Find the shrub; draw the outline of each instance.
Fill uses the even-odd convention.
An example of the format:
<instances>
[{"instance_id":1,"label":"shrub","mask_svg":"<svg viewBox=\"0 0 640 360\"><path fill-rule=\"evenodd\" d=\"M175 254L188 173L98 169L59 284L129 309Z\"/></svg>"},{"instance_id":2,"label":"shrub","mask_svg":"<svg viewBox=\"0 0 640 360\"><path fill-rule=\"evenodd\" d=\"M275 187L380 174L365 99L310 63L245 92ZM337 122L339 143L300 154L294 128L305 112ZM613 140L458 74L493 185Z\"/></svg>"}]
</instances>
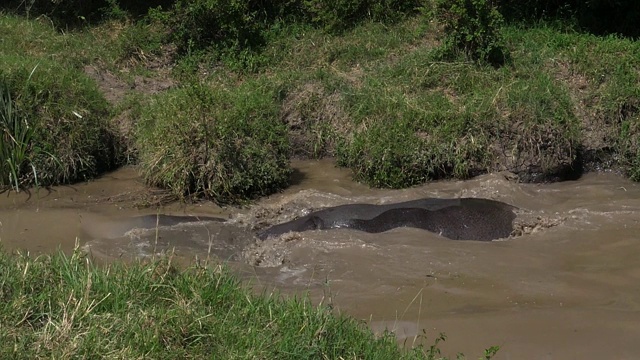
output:
<instances>
[{"instance_id":1,"label":"shrub","mask_svg":"<svg viewBox=\"0 0 640 360\"><path fill-rule=\"evenodd\" d=\"M102 17L102 10L108 6L107 0L29 0L23 1L15 0L11 0L1 6L4 8L19 14L23 14L29 17L37 17L43 15L47 16L58 27L63 28L71 26L76 26L88 22L92 22L98 20Z\"/></svg>"},{"instance_id":2,"label":"shrub","mask_svg":"<svg viewBox=\"0 0 640 360\"><path fill-rule=\"evenodd\" d=\"M257 20L257 12L251 8L249 1L218 0L179 0L174 7L174 15L169 21L179 48L183 53L212 47L218 50L229 49L243 49L257 46L263 43L259 32L261 27Z\"/></svg>"},{"instance_id":3,"label":"shrub","mask_svg":"<svg viewBox=\"0 0 640 360\"><path fill-rule=\"evenodd\" d=\"M313 22L322 26L331 32L337 32L347 29L364 20L369 20L383 22L394 22L403 19L409 14L415 13L421 5L421 1L415 0L384 0L380 1L366 0L305 0L305 6Z\"/></svg>"},{"instance_id":4,"label":"shrub","mask_svg":"<svg viewBox=\"0 0 640 360\"><path fill-rule=\"evenodd\" d=\"M81 26L85 24L96 23L106 19L112 19L116 18L120 19L132 16L137 18L147 14L148 10L160 7L169 8L177 0L149 0L145 1L131 0L10 0L8 1L4 0L0 8L10 12L35 18L43 15L49 18L56 27L64 29L68 27L74 27Z\"/></svg>"},{"instance_id":5,"label":"shrub","mask_svg":"<svg viewBox=\"0 0 640 360\"><path fill-rule=\"evenodd\" d=\"M109 110L106 101L92 81L76 70L63 67L51 62L23 57L4 57L0 69L0 78L3 84L3 93L0 111L3 115L0 160L3 164L0 168L0 183L5 186L30 185L34 184L47 185L73 182L90 178L116 165L119 150L113 132L108 123Z\"/></svg>"},{"instance_id":6,"label":"shrub","mask_svg":"<svg viewBox=\"0 0 640 360\"><path fill-rule=\"evenodd\" d=\"M591 0L587 1L569 0L497 0L500 11L507 20L533 22L540 20L557 19L573 24L577 24L580 28L599 35L616 33L624 36L639 37L640 29L637 25L637 20L640 16L640 2L633 0Z\"/></svg>"},{"instance_id":7,"label":"shrub","mask_svg":"<svg viewBox=\"0 0 640 360\"><path fill-rule=\"evenodd\" d=\"M272 193L284 187L291 171L289 165L289 147L285 126L278 119L279 106L272 93L254 83L241 86L232 90L213 89L202 85L196 85L169 91L154 98L143 110L137 133L137 143L143 176L148 183L169 189L179 197L194 196L211 199L219 203L237 202Z\"/></svg>"},{"instance_id":8,"label":"shrub","mask_svg":"<svg viewBox=\"0 0 640 360\"><path fill-rule=\"evenodd\" d=\"M437 20L443 24L445 35L443 49L446 56L460 50L469 58L475 61L486 62L493 64L502 64L505 59L505 49L500 31L503 23L502 16L489 0L435 0L434 9Z\"/></svg>"},{"instance_id":9,"label":"shrub","mask_svg":"<svg viewBox=\"0 0 640 360\"><path fill-rule=\"evenodd\" d=\"M507 20L528 21L535 21L541 19L545 19L572 16L575 12L578 1L576 0L496 0L501 13Z\"/></svg>"}]
</instances>

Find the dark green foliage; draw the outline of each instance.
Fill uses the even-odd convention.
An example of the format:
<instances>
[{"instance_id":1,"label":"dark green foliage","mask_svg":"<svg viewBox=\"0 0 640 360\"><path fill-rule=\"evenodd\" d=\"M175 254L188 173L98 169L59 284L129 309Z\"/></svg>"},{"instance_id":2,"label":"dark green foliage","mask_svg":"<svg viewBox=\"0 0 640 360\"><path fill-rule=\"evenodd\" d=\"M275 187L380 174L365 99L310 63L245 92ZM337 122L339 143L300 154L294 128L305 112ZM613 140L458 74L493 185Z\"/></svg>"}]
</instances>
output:
<instances>
[{"instance_id":1,"label":"dark green foliage","mask_svg":"<svg viewBox=\"0 0 640 360\"><path fill-rule=\"evenodd\" d=\"M270 194L284 187L288 183L290 171L289 162L289 146L285 127L278 119L279 104L273 93L262 84L248 83L232 90L215 89L202 85L195 85L170 91L156 97L143 109L137 136L137 143L143 175L150 184L167 188L180 197L195 196L211 199L221 203L238 202Z\"/></svg>"},{"instance_id":2,"label":"dark green foliage","mask_svg":"<svg viewBox=\"0 0 640 360\"><path fill-rule=\"evenodd\" d=\"M212 47L216 50L221 51L225 49L238 51L257 47L262 45L263 41L260 35L260 31L263 27L258 10L251 7L251 1L219 0L180 0L175 4L173 16L168 20L179 48L183 52L190 52Z\"/></svg>"},{"instance_id":3,"label":"dark green foliage","mask_svg":"<svg viewBox=\"0 0 640 360\"><path fill-rule=\"evenodd\" d=\"M445 35L443 49L446 55L460 51L474 61L487 62L498 65L504 62L506 49L500 32L503 22L502 16L490 0L435 0L435 16L444 26Z\"/></svg>"},{"instance_id":4,"label":"dark green foliage","mask_svg":"<svg viewBox=\"0 0 640 360\"><path fill-rule=\"evenodd\" d=\"M549 19L561 17L568 17L572 16L576 7L580 3L585 3L589 1L571 0L499 0L494 1L498 6L501 13L506 19L529 22L534 22L543 19Z\"/></svg>"},{"instance_id":5,"label":"dark green foliage","mask_svg":"<svg viewBox=\"0 0 640 360\"><path fill-rule=\"evenodd\" d=\"M640 2L633 0L527 0L498 0L497 2L501 13L510 21L534 23L540 20L560 20L567 23L575 23L579 28L595 34L603 35L616 33L621 35L635 37L640 36L640 29L637 25L640 18Z\"/></svg>"},{"instance_id":6,"label":"dark green foliage","mask_svg":"<svg viewBox=\"0 0 640 360\"><path fill-rule=\"evenodd\" d=\"M417 11L420 4L419 0L386 1L354 0L329 1L325 0L291 0L279 2L273 1L266 2L255 0L242 1L226 0L178 0L173 8L167 22L180 51L187 54L196 53L205 50L214 53L214 59L226 58L226 64L235 63L241 68L254 69L260 61L260 52L265 43L284 26L294 24L303 25L316 24L332 32L341 31L352 27L364 20L378 21L387 23L400 20Z\"/></svg>"},{"instance_id":7,"label":"dark green foliage","mask_svg":"<svg viewBox=\"0 0 640 360\"><path fill-rule=\"evenodd\" d=\"M46 185L74 182L90 178L103 171L113 168L119 151L113 132L108 123L109 110L106 102L92 81L74 69L64 68L52 62L44 60L37 61L27 57L3 57L4 63L0 64L0 75L9 93L15 119L13 123L22 124L18 128L25 131L10 131L14 142L23 154L16 164L18 177L12 180L12 184L29 185L36 183ZM6 126L2 141L5 148L8 135ZM2 179L6 179L8 174L2 174ZM8 159L1 159L4 163Z\"/></svg>"},{"instance_id":8,"label":"dark green foliage","mask_svg":"<svg viewBox=\"0 0 640 360\"><path fill-rule=\"evenodd\" d=\"M16 13L25 15L33 18L44 15L51 19L55 25L61 28L72 27L96 21L102 18L102 10L108 6L108 0L59 0L55 1L49 0L9 0L0 7Z\"/></svg>"},{"instance_id":9,"label":"dark green foliage","mask_svg":"<svg viewBox=\"0 0 640 360\"><path fill-rule=\"evenodd\" d=\"M579 25L596 34L610 34L614 33L626 36L636 37L640 36L640 26L637 25L640 18L640 2L636 0L600 0L576 1L578 5L577 16Z\"/></svg>"},{"instance_id":10,"label":"dark green foliage","mask_svg":"<svg viewBox=\"0 0 640 360\"><path fill-rule=\"evenodd\" d=\"M368 20L386 23L395 22L407 17L408 15L416 13L422 4L421 0L380 0L376 1L372 0L303 0L313 22L318 24L331 32L338 32L352 27L356 24L364 20Z\"/></svg>"},{"instance_id":11,"label":"dark green foliage","mask_svg":"<svg viewBox=\"0 0 640 360\"><path fill-rule=\"evenodd\" d=\"M141 16L146 15L149 10L159 7L169 8L176 0L147 0L143 1L137 0L8 0L0 5L0 9L34 18L44 15L51 20L56 27L61 29L72 28L89 24L97 23L106 19L123 18L132 16L137 18Z\"/></svg>"}]
</instances>

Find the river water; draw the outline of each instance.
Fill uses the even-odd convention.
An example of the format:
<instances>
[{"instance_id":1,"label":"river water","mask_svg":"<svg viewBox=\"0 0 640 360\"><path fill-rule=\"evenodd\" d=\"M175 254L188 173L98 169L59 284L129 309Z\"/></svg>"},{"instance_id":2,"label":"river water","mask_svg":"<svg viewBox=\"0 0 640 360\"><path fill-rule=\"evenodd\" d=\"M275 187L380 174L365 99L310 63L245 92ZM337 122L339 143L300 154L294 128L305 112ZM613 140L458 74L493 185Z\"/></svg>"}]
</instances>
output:
<instances>
[{"instance_id":1,"label":"river water","mask_svg":"<svg viewBox=\"0 0 640 360\"><path fill-rule=\"evenodd\" d=\"M244 208L221 208L209 203L186 205L174 204L161 209L161 213L212 216L229 219L225 222L201 222L156 228L138 216L156 214L156 209L137 210L128 196L145 189L133 169L125 168L89 183L19 194L5 192L0 200L0 241L5 250L44 253L59 249L70 252L77 243L99 260L128 259L172 251L181 259L224 259L259 291L275 289L288 295L308 292L315 302L331 303L336 310L366 321L375 331L394 330L402 344L429 343L441 332L448 334L442 353L453 357L460 351L475 359L490 345L502 347L495 359L636 359L640 353L640 186L612 173L590 173L575 181L551 184L521 184L510 181L508 174L492 174L465 181L443 181L403 190L372 189L351 180L349 170L334 168L332 161L295 161L294 184L285 191ZM419 229L401 228L376 235L347 230L313 231L258 243L252 235L256 228L283 221L319 208L349 203L388 203L423 197L483 197L507 202L522 209L519 225L523 235L493 242L451 241Z\"/></svg>"}]
</instances>

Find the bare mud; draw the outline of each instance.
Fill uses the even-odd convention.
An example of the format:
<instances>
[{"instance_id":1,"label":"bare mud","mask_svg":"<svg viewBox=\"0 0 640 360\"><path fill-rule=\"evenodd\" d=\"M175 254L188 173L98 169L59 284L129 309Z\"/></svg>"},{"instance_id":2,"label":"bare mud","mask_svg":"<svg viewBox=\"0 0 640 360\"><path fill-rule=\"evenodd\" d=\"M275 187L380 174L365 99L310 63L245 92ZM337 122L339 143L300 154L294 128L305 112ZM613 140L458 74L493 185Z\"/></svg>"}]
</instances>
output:
<instances>
[{"instance_id":1,"label":"bare mud","mask_svg":"<svg viewBox=\"0 0 640 360\"><path fill-rule=\"evenodd\" d=\"M352 181L348 170L335 168L330 161L295 161L294 184L287 190L243 209L221 209L212 204L174 205L159 209L137 209L123 194L133 194L144 189L132 169L125 169L93 182L37 194L4 194L0 200L0 239L5 249L50 252L57 248L72 249L76 241L95 256L106 260L141 257L172 251L183 258L212 257L226 261L258 290L276 288L286 294L309 293L314 300L332 304L336 310L367 321L375 331L394 330L402 344L430 343L441 331L449 335L442 352L455 358L457 351L477 359L485 348L494 345L502 347L496 359L633 359L640 353L640 223L640 186L611 173L588 174L576 181L551 184L519 184L507 173L490 174L468 181L444 181L404 190L372 189ZM423 197L481 197L507 202L520 208L512 238L492 242L452 241L416 228L400 228L376 235L344 229L295 233L261 242L252 235L256 230L300 216L319 208L350 203L385 203L410 200ZM227 222L203 222L145 229L133 221L134 217L158 213L223 217Z\"/></svg>"}]
</instances>

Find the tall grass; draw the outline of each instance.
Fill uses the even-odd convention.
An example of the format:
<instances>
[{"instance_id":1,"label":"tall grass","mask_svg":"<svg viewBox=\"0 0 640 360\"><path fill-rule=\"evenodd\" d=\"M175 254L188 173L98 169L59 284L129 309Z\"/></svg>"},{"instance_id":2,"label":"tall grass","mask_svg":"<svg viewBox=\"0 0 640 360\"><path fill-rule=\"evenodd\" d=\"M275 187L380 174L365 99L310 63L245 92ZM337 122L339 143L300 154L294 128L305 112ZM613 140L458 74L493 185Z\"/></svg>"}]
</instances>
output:
<instances>
[{"instance_id":1,"label":"tall grass","mask_svg":"<svg viewBox=\"0 0 640 360\"><path fill-rule=\"evenodd\" d=\"M29 160L30 150L34 133L33 127L30 126L27 120L22 118L14 105L9 87L5 79L0 79L0 185L10 185L18 192L20 188L20 184L25 168L30 168L37 186L37 172L35 167Z\"/></svg>"},{"instance_id":2,"label":"tall grass","mask_svg":"<svg viewBox=\"0 0 640 360\"><path fill-rule=\"evenodd\" d=\"M344 316L335 314L324 304L313 305L305 296L285 299L274 293L255 295L221 265L194 266L181 270L173 266L171 256L142 263L125 264L117 263L99 268L77 250L70 256L59 253L33 258L25 254L11 255L0 251L0 357L9 359L65 358L172 359L184 358L243 359L439 359L437 347L400 350L392 333L377 337L362 323Z\"/></svg>"},{"instance_id":3,"label":"tall grass","mask_svg":"<svg viewBox=\"0 0 640 360\"><path fill-rule=\"evenodd\" d=\"M270 194L284 187L288 182L290 173L289 156L289 145L285 128L278 118L278 106L276 95L269 85L251 82L237 88L227 89L223 86L194 85L169 91L153 98L141 111L141 118L137 127L136 142L139 150L142 173L148 183L170 189L179 197L204 197L220 203L235 203Z\"/></svg>"},{"instance_id":4,"label":"tall grass","mask_svg":"<svg viewBox=\"0 0 640 360\"><path fill-rule=\"evenodd\" d=\"M6 181L11 176L11 185L15 187L17 183L24 186L39 185L43 186L84 180L113 167L117 163L120 149L112 127L109 123L109 109L106 101L93 82L77 70L65 67L49 60L22 56L3 56L0 65L0 77L4 83L3 108L4 119L2 147L5 158L3 166L8 170L2 173Z\"/></svg>"}]
</instances>

